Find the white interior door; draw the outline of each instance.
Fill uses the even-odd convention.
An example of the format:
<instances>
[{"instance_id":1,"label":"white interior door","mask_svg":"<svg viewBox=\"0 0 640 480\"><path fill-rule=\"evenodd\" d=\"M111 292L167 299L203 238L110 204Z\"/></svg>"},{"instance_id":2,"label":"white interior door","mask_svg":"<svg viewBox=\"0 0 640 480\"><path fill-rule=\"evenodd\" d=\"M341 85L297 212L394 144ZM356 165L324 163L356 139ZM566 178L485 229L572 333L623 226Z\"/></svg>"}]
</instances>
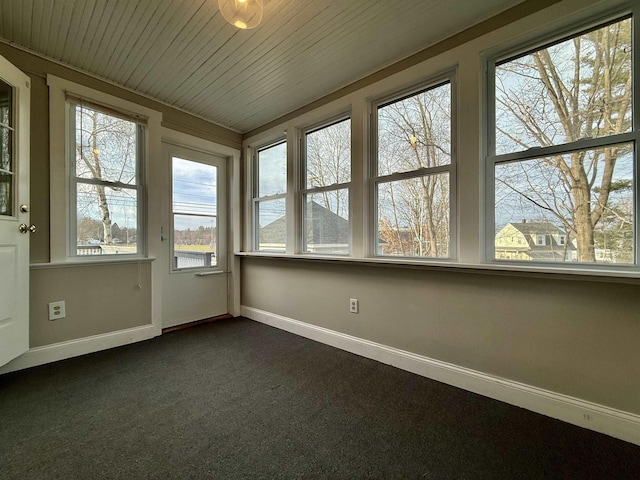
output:
<instances>
[{"instance_id":1,"label":"white interior door","mask_svg":"<svg viewBox=\"0 0 640 480\"><path fill-rule=\"evenodd\" d=\"M29 236L36 228L30 224L29 211L29 135L30 81L28 77L4 58L0 56L0 366L5 364L28 350L29 344Z\"/></svg>"},{"instance_id":2,"label":"white interior door","mask_svg":"<svg viewBox=\"0 0 640 480\"><path fill-rule=\"evenodd\" d=\"M164 328L221 315L228 313L227 218L227 186L226 158L202 151L163 142L163 156L168 164L170 195L168 222L162 222L169 227L163 229L163 255L165 260L164 277L162 283L162 327Z\"/></svg>"}]
</instances>

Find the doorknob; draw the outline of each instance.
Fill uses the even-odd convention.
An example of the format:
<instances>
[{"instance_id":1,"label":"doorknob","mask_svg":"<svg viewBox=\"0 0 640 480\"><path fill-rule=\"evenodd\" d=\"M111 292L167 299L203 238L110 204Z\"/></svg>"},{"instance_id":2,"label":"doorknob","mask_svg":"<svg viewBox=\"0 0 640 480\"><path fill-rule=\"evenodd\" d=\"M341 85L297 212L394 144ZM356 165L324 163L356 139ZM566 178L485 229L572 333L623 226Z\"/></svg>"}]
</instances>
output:
<instances>
[{"instance_id":1,"label":"doorknob","mask_svg":"<svg viewBox=\"0 0 640 480\"><path fill-rule=\"evenodd\" d=\"M28 205L24 204L21 204L19 208L21 213L27 213L29 212L29 208Z\"/></svg>"},{"instance_id":2,"label":"doorknob","mask_svg":"<svg viewBox=\"0 0 640 480\"><path fill-rule=\"evenodd\" d=\"M37 229L35 225L31 224L33 225L28 226L25 224L23 223L19 225L19 229L20 233L25 234L30 232L31 233L35 233Z\"/></svg>"}]
</instances>

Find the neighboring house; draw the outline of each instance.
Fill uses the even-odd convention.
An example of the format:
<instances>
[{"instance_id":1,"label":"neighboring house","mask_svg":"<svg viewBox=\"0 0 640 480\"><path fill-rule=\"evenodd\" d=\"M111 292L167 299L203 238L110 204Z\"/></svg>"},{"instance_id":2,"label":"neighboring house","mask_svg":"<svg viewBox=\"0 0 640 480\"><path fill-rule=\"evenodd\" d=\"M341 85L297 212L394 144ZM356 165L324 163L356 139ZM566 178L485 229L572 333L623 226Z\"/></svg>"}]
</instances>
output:
<instances>
[{"instance_id":1,"label":"neighboring house","mask_svg":"<svg viewBox=\"0 0 640 480\"><path fill-rule=\"evenodd\" d=\"M577 251L573 242L567 241L568 237L566 232L550 222L529 222L523 220L519 223L509 223L498 232L495 237L495 257L498 259L550 261L557 262L577 260Z\"/></svg>"},{"instance_id":2,"label":"neighboring house","mask_svg":"<svg viewBox=\"0 0 640 480\"><path fill-rule=\"evenodd\" d=\"M307 202L305 222L307 226L306 233L306 252L317 253L349 254L349 221L315 202ZM285 250L286 226L286 220L284 216L260 228L259 239L261 249L281 251Z\"/></svg>"}]
</instances>

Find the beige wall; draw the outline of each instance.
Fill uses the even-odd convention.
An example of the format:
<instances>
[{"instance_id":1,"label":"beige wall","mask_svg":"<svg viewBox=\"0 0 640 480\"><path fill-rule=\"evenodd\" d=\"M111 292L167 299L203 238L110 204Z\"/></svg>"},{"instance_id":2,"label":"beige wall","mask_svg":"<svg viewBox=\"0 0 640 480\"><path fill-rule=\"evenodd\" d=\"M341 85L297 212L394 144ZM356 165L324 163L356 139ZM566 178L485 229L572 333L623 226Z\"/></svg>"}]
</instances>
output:
<instances>
[{"instance_id":1,"label":"beige wall","mask_svg":"<svg viewBox=\"0 0 640 480\"><path fill-rule=\"evenodd\" d=\"M31 269L30 290L30 347L37 347L138 326L150 324L152 307L151 290L151 269L149 263L136 263L90 266L51 266ZM240 148L241 135L167 106L5 44L0 42L0 54L31 77L31 222L37 226L37 233L31 236L30 264L47 264L50 260L50 228L49 94L45 75L50 74L124 99L161 112L163 116L163 126L234 148ZM53 322L48 320L47 302L66 300L67 318ZM136 288L139 277L142 283L143 289ZM150 171L155 167L151 158Z\"/></svg>"},{"instance_id":2,"label":"beige wall","mask_svg":"<svg viewBox=\"0 0 640 480\"><path fill-rule=\"evenodd\" d=\"M151 324L151 270L149 261L138 263L32 268L30 274L30 344L31 348ZM48 320L48 302L64 300L66 305L66 318L54 321Z\"/></svg>"},{"instance_id":3,"label":"beige wall","mask_svg":"<svg viewBox=\"0 0 640 480\"><path fill-rule=\"evenodd\" d=\"M640 378L640 285L577 280L559 280L550 275L543 278L476 273L429 271L397 267L323 263L295 260L244 258L242 262L242 304L435 359L630 412L640 414L640 390L635 379ZM348 313L349 298L359 298L360 314Z\"/></svg>"}]
</instances>

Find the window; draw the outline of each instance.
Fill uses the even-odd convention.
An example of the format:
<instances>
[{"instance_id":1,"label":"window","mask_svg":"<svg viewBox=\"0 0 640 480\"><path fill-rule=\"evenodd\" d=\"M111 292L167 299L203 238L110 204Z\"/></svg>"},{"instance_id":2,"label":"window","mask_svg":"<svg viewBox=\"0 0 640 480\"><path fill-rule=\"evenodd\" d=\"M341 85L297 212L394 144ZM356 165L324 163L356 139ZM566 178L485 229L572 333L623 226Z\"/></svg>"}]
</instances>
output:
<instances>
[{"instance_id":1,"label":"window","mask_svg":"<svg viewBox=\"0 0 640 480\"><path fill-rule=\"evenodd\" d=\"M69 158L70 238L76 241L71 242L69 256L115 254L139 254L142 249L141 237L142 199L143 188L141 176L145 126L137 118L92 104L88 104L81 99L68 96L67 103L69 110Z\"/></svg>"},{"instance_id":2,"label":"window","mask_svg":"<svg viewBox=\"0 0 640 480\"><path fill-rule=\"evenodd\" d=\"M351 119L347 118L328 125L305 131L303 138L303 186L302 190L303 220L303 252L308 253L347 255L350 251L349 190L351 179Z\"/></svg>"},{"instance_id":3,"label":"window","mask_svg":"<svg viewBox=\"0 0 640 480\"><path fill-rule=\"evenodd\" d=\"M254 216L254 234L255 250L286 252L287 223L286 206L287 180L287 148L285 140L281 142L257 149L255 156L253 212Z\"/></svg>"},{"instance_id":4,"label":"window","mask_svg":"<svg viewBox=\"0 0 640 480\"><path fill-rule=\"evenodd\" d=\"M217 219L218 207L217 202L218 170L216 166L172 156L172 217L173 239L173 268L179 270L190 268L212 267L217 265L218 239L218 230Z\"/></svg>"},{"instance_id":5,"label":"window","mask_svg":"<svg viewBox=\"0 0 640 480\"><path fill-rule=\"evenodd\" d=\"M438 258L453 258L452 202L455 197L455 155L454 148L455 108L453 78L452 74L420 90L376 104L374 121L375 155L374 177L375 213L375 253L380 256Z\"/></svg>"},{"instance_id":6,"label":"window","mask_svg":"<svg viewBox=\"0 0 640 480\"><path fill-rule=\"evenodd\" d=\"M489 255L498 258L495 239L514 228L527 235L537 235L536 248L530 248L519 260L546 262L558 262L635 264L635 208L637 185L634 172L638 133L634 128L632 119L633 103L632 19L624 18L524 53L490 62L489 126L488 163L493 170L489 190L494 193L489 243L494 249ZM544 235L561 240L544 242Z\"/></svg>"},{"instance_id":7,"label":"window","mask_svg":"<svg viewBox=\"0 0 640 480\"><path fill-rule=\"evenodd\" d=\"M160 157L160 136L162 113L88 87L47 74L49 93L50 209L50 262L80 261L99 262L137 260L147 254L147 222L152 221L146 214L146 159ZM152 225L153 231L160 231L160 225Z\"/></svg>"}]
</instances>

